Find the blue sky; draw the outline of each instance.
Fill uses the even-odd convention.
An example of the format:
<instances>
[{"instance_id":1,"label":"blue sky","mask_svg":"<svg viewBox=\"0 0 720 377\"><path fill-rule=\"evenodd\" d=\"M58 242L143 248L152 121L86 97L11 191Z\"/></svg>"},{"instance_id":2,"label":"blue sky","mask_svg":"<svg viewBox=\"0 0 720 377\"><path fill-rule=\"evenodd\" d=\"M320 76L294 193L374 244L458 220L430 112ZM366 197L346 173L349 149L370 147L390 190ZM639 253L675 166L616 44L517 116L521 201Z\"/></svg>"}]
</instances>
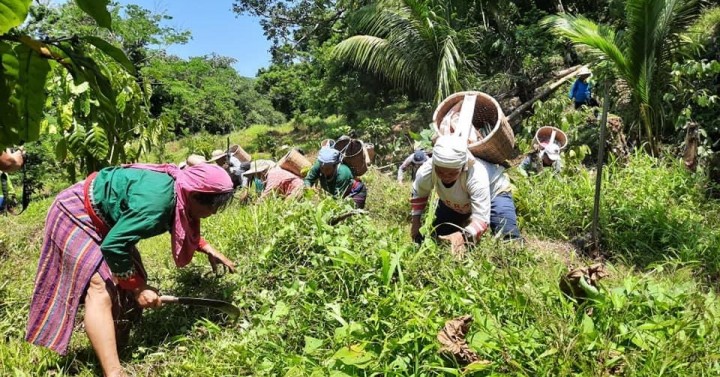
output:
<instances>
[{"instance_id":1,"label":"blue sky","mask_svg":"<svg viewBox=\"0 0 720 377\"><path fill-rule=\"evenodd\" d=\"M170 53L185 58L215 53L219 55L235 58L237 62L234 66L241 75L249 77L255 77L258 69L269 65L270 59L269 49L271 44L265 38L258 18L246 16L237 16L232 10L232 0L118 0L121 5L135 4L155 12L164 12L174 18L168 22L168 26L191 31L193 37L186 45L176 45L164 48Z\"/></svg>"}]
</instances>

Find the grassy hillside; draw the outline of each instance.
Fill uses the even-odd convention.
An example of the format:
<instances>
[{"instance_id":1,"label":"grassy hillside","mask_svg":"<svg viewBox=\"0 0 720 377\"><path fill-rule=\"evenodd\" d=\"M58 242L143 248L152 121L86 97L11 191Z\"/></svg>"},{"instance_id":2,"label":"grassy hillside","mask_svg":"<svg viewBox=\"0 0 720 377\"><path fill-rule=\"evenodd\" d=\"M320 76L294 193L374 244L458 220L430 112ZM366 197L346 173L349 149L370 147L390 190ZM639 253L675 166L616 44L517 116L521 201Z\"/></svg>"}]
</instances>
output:
<instances>
[{"instance_id":1,"label":"grassy hillside","mask_svg":"<svg viewBox=\"0 0 720 377\"><path fill-rule=\"evenodd\" d=\"M174 268L166 235L139 243L152 284L169 294L226 299L241 307L244 314L236 323L211 310L167 305L159 310L147 311L134 332L122 362L135 375L164 376L186 375L209 376L253 375L316 376L375 375L572 375L597 376L718 375L720 368L716 351L720 346L717 316L720 310L712 283L717 275L720 206L706 201L697 188L701 183L674 164L667 165L643 156L633 156L626 168L611 164L607 171L602 221L605 253L612 256L608 268L610 276L602 281L599 298L580 304L562 295L558 281L570 268L590 263L574 253L567 240L589 230L593 174L573 166L557 178L548 172L528 179L514 175L515 195L523 233L529 239L525 246L499 244L488 237L461 261L453 259L446 246L427 241L419 248L409 241L407 220L409 187L395 184L391 178L372 170L365 178L370 188L367 216L355 216L332 228L327 220L351 208L351 204L309 192L301 201L269 200L251 205L238 203L203 223L204 236L238 264L238 273L214 278L204 257L199 255L187 269ZM63 358L22 341L42 233L43 218L50 199L34 203L21 217L0 217L0 329L6 338L0 345L0 375L94 375L100 371L81 327L75 332L69 355ZM466 370L438 352L437 334L447 320L465 314L473 315L467 342L485 361Z\"/></svg>"}]
</instances>

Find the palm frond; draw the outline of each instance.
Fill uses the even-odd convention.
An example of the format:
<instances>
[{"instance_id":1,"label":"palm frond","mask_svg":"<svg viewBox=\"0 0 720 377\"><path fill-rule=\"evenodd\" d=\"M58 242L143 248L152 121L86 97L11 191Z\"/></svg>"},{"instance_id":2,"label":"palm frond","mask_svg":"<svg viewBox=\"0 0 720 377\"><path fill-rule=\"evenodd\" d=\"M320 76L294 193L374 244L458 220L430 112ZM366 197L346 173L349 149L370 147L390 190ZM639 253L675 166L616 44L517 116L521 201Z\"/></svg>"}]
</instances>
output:
<instances>
[{"instance_id":1,"label":"palm frond","mask_svg":"<svg viewBox=\"0 0 720 377\"><path fill-rule=\"evenodd\" d=\"M451 94L459 90L458 71L458 63L461 58L453 39L448 37L443 44L443 54L440 56L437 73L437 88L435 94L435 102L438 103Z\"/></svg>"},{"instance_id":2,"label":"palm frond","mask_svg":"<svg viewBox=\"0 0 720 377\"><path fill-rule=\"evenodd\" d=\"M408 59L406 54L394 46L385 39L368 35L357 35L349 38L337 44L332 50L332 56L357 68L366 70L380 75L396 86L406 88L412 88L428 95L427 80L421 80L425 74L420 61Z\"/></svg>"},{"instance_id":3,"label":"palm frond","mask_svg":"<svg viewBox=\"0 0 720 377\"><path fill-rule=\"evenodd\" d=\"M577 17L570 15L556 15L547 17L541 21L543 25L550 28L552 32L559 36L567 38L577 45L584 46L592 54L598 57L612 61L617 69L619 75L628 81L632 81L629 76L628 65L624 52L620 48L616 39L614 31L608 27L595 23L581 16Z\"/></svg>"}]
</instances>

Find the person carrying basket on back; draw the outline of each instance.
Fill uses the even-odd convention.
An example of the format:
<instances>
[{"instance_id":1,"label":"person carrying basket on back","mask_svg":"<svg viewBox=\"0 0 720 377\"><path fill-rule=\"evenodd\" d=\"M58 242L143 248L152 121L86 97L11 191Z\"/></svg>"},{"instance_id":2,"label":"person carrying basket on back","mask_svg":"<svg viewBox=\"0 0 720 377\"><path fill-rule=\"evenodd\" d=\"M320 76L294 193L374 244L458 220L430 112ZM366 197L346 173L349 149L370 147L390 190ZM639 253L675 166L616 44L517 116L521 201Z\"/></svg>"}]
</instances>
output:
<instances>
[{"instance_id":1,"label":"person carrying basket on back","mask_svg":"<svg viewBox=\"0 0 720 377\"><path fill-rule=\"evenodd\" d=\"M420 233L421 217L425 211L431 191L435 190L439 199L433 224L433 236L451 243L453 255L462 256L465 250L465 245L477 242L490 227L497 237L507 241L522 240L517 224L515 207L510 190L510 183L501 166L476 158L469 153L465 139L448 135L439 137L433 148L433 156L420 167L413 185L411 201L412 219L410 235L414 241L420 243L423 239Z\"/></svg>"},{"instance_id":2,"label":"person carrying basket on back","mask_svg":"<svg viewBox=\"0 0 720 377\"><path fill-rule=\"evenodd\" d=\"M334 197L351 197L355 203L357 208L364 209L367 195L367 189L362 181L354 177L350 168L341 162L341 152L327 145L319 151L317 160L309 170L304 180L305 187L312 187L315 183L319 182L322 189Z\"/></svg>"}]
</instances>

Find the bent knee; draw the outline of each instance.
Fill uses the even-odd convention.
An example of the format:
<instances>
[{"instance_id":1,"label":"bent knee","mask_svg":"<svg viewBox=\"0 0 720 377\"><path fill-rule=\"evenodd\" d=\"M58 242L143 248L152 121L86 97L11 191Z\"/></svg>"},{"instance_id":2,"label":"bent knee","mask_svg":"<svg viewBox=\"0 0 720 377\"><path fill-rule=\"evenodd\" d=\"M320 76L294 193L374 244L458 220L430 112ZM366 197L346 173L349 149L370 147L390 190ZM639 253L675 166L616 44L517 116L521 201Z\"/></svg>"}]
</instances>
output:
<instances>
[{"instance_id":1,"label":"bent knee","mask_svg":"<svg viewBox=\"0 0 720 377\"><path fill-rule=\"evenodd\" d=\"M88 286L86 297L86 302L109 304L111 303L111 298L109 293L107 289L107 284L97 272L92 277Z\"/></svg>"}]
</instances>

